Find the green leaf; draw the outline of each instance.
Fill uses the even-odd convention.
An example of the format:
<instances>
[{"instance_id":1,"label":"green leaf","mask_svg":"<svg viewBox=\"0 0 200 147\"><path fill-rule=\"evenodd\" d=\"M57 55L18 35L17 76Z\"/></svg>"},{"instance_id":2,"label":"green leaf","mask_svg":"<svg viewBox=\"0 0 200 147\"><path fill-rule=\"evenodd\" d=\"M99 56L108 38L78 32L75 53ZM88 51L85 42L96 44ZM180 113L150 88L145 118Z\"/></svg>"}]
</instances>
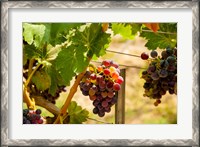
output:
<instances>
[{"instance_id":1,"label":"green leaf","mask_svg":"<svg viewBox=\"0 0 200 147\"><path fill-rule=\"evenodd\" d=\"M50 61L55 60L58 55L58 54L61 50L61 47L58 45L54 47L50 44L48 44L47 47L47 54L45 60Z\"/></svg>"},{"instance_id":2,"label":"green leaf","mask_svg":"<svg viewBox=\"0 0 200 147\"><path fill-rule=\"evenodd\" d=\"M26 54L23 54L23 66L26 64L28 59Z\"/></svg>"},{"instance_id":3,"label":"green leaf","mask_svg":"<svg viewBox=\"0 0 200 147\"><path fill-rule=\"evenodd\" d=\"M70 30L77 28L81 25L83 24L79 23L51 23L51 30L50 34L51 42L52 45L60 44L66 40L66 38L65 38L67 34L68 34Z\"/></svg>"},{"instance_id":4,"label":"green leaf","mask_svg":"<svg viewBox=\"0 0 200 147\"><path fill-rule=\"evenodd\" d=\"M34 58L40 62L38 63L42 63L44 67L45 66L50 64L51 66L51 62L57 58L58 54L61 50L61 46L58 45L54 47L50 44L46 45L48 46L44 45L43 47L39 48L35 48L35 46L33 45L24 45L23 51L24 49L24 55L28 58L26 59L30 59Z\"/></svg>"},{"instance_id":5,"label":"green leaf","mask_svg":"<svg viewBox=\"0 0 200 147\"><path fill-rule=\"evenodd\" d=\"M132 34L136 35L137 33L141 31L142 27L142 24L136 23L132 23L130 24L132 28L131 31L132 29Z\"/></svg>"},{"instance_id":6,"label":"green leaf","mask_svg":"<svg viewBox=\"0 0 200 147\"><path fill-rule=\"evenodd\" d=\"M48 43L47 44L52 42L50 42L51 40L51 33L52 27L51 23L43 23L45 24L41 24L45 26L45 31L42 42L44 43Z\"/></svg>"},{"instance_id":7,"label":"green leaf","mask_svg":"<svg viewBox=\"0 0 200 147\"><path fill-rule=\"evenodd\" d=\"M74 30L76 29L70 31L67 37L67 39L69 43L67 47L62 49L59 53L56 59L55 65L60 74L64 80L66 82L70 82L75 75L84 71L84 70L88 65L89 64L88 57L87 57L89 52L92 55L96 54L94 55L98 56L103 55L106 49L106 43L107 45L110 41L110 34L107 34L102 31L101 26L101 25L96 23L94 24L89 24L83 25L78 29Z\"/></svg>"},{"instance_id":8,"label":"green leaf","mask_svg":"<svg viewBox=\"0 0 200 147\"><path fill-rule=\"evenodd\" d=\"M36 85L37 89L43 91L49 88L51 84L51 79L49 75L43 70L39 70L41 71L36 71L32 78L32 82Z\"/></svg>"},{"instance_id":9,"label":"green leaf","mask_svg":"<svg viewBox=\"0 0 200 147\"><path fill-rule=\"evenodd\" d=\"M23 23L23 36L25 41L30 45L34 44L36 46L34 47L39 47L41 45L45 32L45 27L44 25L40 25L25 23Z\"/></svg>"},{"instance_id":10,"label":"green leaf","mask_svg":"<svg viewBox=\"0 0 200 147\"><path fill-rule=\"evenodd\" d=\"M39 50L36 49L34 45L24 45L23 48L24 53L22 54L25 54L28 59L35 58L40 58L40 54Z\"/></svg>"},{"instance_id":11,"label":"green leaf","mask_svg":"<svg viewBox=\"0 0 200 147\"><path fill-rule=\"evenodd\" d=\"M162 24L159 24L160 30L158 31L164 32L162 33L156 32L158 33L151 32L147 32L143 31L140 35L140 36L145 38L147 41L148 42L144 45L150 50L154 50L158 48L163 49L165 49L167 47L172 47L170 48L176 47L177 43L177 24L164 23L160 23ZM167 32L167 33L163 33L165 32Z\"/></svg>"},{"instance_id":12,"label":"green leaf","mask_svg":"<svg viewBox=\"0 0 200 147\"><path fill-rule=\"evenodd\" d=\"M70 117L70 122L68 123L73 124L81 124L86 121L87 121L87 120L89 113L86 109L82 109L82 107L77 105L78 104L74 101L71 101L71 102L68 108L68 113Z\"/></svg>"},{"instance_id":13,"label":"green leaf","mask_svg":"<svg viewBox=\"0 0 200 147\"><path fill-rule=\"evenodd\" d=\"M127 25L124 23L112 23L112 29L115 35L118 34L119 34L125 39L134 39L135 34L135 30L131 28L133 27L129 24Z\"/></svg>"},{"instance_id":14,"label":"green leaf","mask_svg":"<svg viewBox=\"0 0 200 147\"><path fill-rule=\"evenodd\" d=\"M81 26L80 28L73 37L72 40L74 45L78 47L78 48L82 48L82 50L88 51L88 52L87 56L91 57L95 54L98 57L104 55L108 44L109 44L111 40L110 38L110 34L108 34L102 31L102 27L101 24L97 23L92 23Z\"/></svg>"},{"instance_id":15,"label":"green leaf","mask_svg":"<svg viewBox=\"0 0 200 147\"><path fill-rule=\"evenodd\" d=\"M107 34L102 31L101 25L97 23L93 24L88 24L84 25L78 24L50 24L46 23L44 24L29 24L34 27L41 25L45 26L45 33L44 33L41 45L37 48L33 43L30 45L24 45L24 52L28 59L35 59L46 67L46 71L49 75L51 80L51 84L49 90L49 92L53 95L57 89L57 86L61 84L68 85L74 76L84 71L89 63L88 57L88 53L91 52L91 55L95 55L98 57L104 54L107 46L110 41L110 34ZM65 39L59 44L54 46L49 42L52 42L53 34L56 40L61 37ZM67 45L63 48L63 42Z\"/></svg>"},{"instance_id":16,"label":"green leaf","mask_svg":"<svg viewBox=\"0 0 200 147\"><path fill-rule=\"evenodd\" d=\"M63 79L66 83L72 80L72 77L76 75L75 74L74 69L76 60L74 58L74 50L75 49L67 47L69 48L66 48L60 51L57 58L56 59L55 64L56 68L59 72L59 73L62 77Z\"/></svg>"},{"instance_id":17,"label":"green leaf","mask_svg":"<svg viewBox=\"0 0 200 147\"><path fill-rule=\"evenodd\" d=\"M69 82L67 83L64 82L61 76L54 66L52 64L51 66L47 66L45 67L45 71L47 72L51 79L51 84L49 88L49 91L48 91L51 95L55 95L59 85L60 86L66 85L64 86L69 86L70 83Z\"/></svg>"}]
</instances>

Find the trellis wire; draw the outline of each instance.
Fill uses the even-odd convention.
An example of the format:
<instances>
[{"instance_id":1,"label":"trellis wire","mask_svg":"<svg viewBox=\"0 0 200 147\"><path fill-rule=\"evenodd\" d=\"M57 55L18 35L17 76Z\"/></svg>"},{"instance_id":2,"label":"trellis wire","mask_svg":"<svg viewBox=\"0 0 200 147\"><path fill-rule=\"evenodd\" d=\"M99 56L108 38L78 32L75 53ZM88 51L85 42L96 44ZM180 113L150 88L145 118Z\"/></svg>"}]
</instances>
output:
<instances>
[{"instance_id":1,"label":"trellis wire","mask_svg":"<svg viewBox=\"0 0 200 147\"><path fill-rule=\"evenodd\" d=\"M165 34L176 35L178 33L167 32L159 31L155 31L157 32L155 33ZM154 32L150 30L143 30L142 28L142 32L147 32L154 33L156 32Z\"/></svg>"},{"instance_id":2,"label":"trellis wire","mask_svg":"<svg viewBox=\"0 0 200 147\"><path fill-rule=\"evenodd\" d=\"M107 52L111 52L119 54L131 56L138 57L140 58L141 56L131 54L119 52L110 50L106 50Z\"/></svg>"},{"instance_id":3,"label":"trellis wire","mask_svg":"<svg viewBox=\"0 0 200 147\"><path fill-rule=\"evenodd\" d=\"M119 64L119 66L130 68L145 69L146 68L138 67L139 66L135 66L129 65L131 66L127 65ZM91 62L98 63L103 63L100 61L96 61L92 60Z\"/></svg>"}]
</instances>

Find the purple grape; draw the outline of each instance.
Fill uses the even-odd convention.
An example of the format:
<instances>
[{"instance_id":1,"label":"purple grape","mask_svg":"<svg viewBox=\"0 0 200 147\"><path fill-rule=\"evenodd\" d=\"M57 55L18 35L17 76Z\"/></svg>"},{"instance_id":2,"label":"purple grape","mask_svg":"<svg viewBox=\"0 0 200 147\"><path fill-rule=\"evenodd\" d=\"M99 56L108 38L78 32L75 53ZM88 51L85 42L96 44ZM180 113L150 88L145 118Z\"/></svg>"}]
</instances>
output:
<instances>
[{"instance_id":1,"label":"purple grape","mask_svg":"<svg viewBox=\"0 0 200 147\"><path fill-rule=\"evenodd\" d=\"M154 80L159 80L159 76L157 72L155 72L151 74L151 78Z\"/></svg>"},{"instance_id":2,"label":"purple grape","mask_svg":"<svg viewBox=\"0 0 200 147\"><path fill-rule=\"evenodd\" d=\"M96 100L93 101L93 105L96 107L99 105L100 101L96 99Z\"/></svg>"},{"instance_id":3,"label":"purple grape","mask_svg":"<svg viewBox=\"0 0 200 147\"><path fill-rule=\"evenodd\" d=\"M166 50L166 51L169 57L170 56L173 54L173 50L171 48L167 47Z\"/></svg>"},{"instance_id":4,"label":"purple grape","mask_svg":"<svg viewBox=\"0 0 200 147\"><path fill-rule=\"evenodd\" d=\"M109 106L105 108L105 112L109 113L111 110L111 108Z\"/></svg>"},{"instance_id":5,"label":"purple grape","mask_svg":"<svg viewBox=\"0 0 200 147\"><path fill-rule=\"evenodd\" d=\"M89 91L86 91L82 90L82 94L85 96L88 96L89 95Z\"/></svg>"},{"instance_id":6,"label":"purple grape","mask_svg":"<svg viewBox=\"0 0 200 147\"><path fill-rule=\"evenodd\" d=\"M172 94L174 94L174 90L170 89L169 88L169 93Z\"/></svg>"},{"instance_id":7,"label":"purple grape","mask_svg":"<svg viewBox=\"0 0 200 147\"><path fill-rule=\"evenodd\" d=\"M103 111L99 111L98 114L99 117L103 117L105 114L105 112Z\"/></svg>"},{"instance_id":8,"label":"purple grape","mask_svg":"<svg viewBox=\"0 0 200 147\"><path fill-rule=\"evenodd\" d=\"M145 82L143 86L143 88L147 89L150 88L150 83Z\"/></svg>"},{"instance_id":9,"label":"purple grape","mask_svg":"<svg viewBox=\"0 0 200 147\"><path fill-rule=\"evenodd\" d=\"M36 112L36 114L41 114L42 111L39 109L37 109Z\"/></svg>"},{"instance_id":10,"label":"purple grape","mask_svg":"<svg viewBox=\"0 0 200 147\"><path fill-rule=\"evenodd\" d=\"M161 69L158 73L161 78L164 78L168 76L168 74L167 70Z\"/></svg>"},{"instance_id":11,"label":"purple grape","mask_svg":"<svg viewBox=\"0 0 200 147\"><path fill-rule=\"evenodd\" d=\"M108 89L112 89L113 87L113 85L114 83L110 81L108 83L107 81L106 88Z\"/></svg>"},{"instance_id":12,"label":"purple grape","mask_svg":"<svg viewBox=\"0 0 200 147\"><path fill-rule=\"evenodd\" d=\"M152 65L150 66L149 67L147 70L148 73L150 74L156 71L156 67Z\"/></svg>"},{"instance_id":13,"label":"purple grape","mask_svg":"<svg viewBox=\"0 0 200 147\"><path fill-rule=\"evenodd\" d=\"M168 86L173 87L174 87L175 83L174 81L170 81L168 84Z\"/></svg>"},{"instance_id":14,"label":"purple grape","mask_svg":"<svg viewBox=\"0 0 200 147\"><path fill-rule=\"evenodd\" d=\"M175 57L171 56L167 57L167 60L170 65L174 64L176 61Z\"/></svg>"},{"instance_id":15,"label":"purple grape","mask_svg":"<svg viewBox=\"0 0 200 147\"><path fill-rule=\"evenodd\" d=\"M27 119L24 115L23 117L23 124L26 124L27 120Z\"/></svg>"},{"instance_id":16,"label":"purple grape","mask_svg":"<svg viewBox=\"0 0 200 147\"><path fill-rule=\"evenodd\" d=\"M98 114L99 110L96 106L93 110L94 115L95 114Z\"/></svg>"},{"instance_id":17,"label":"purple grape","mask_svg":"<svg viewBox=\"0 0 200 147\"><path fill-rule=\"evenodd\" d=\"M84 75L86 78L89 78L91 74L91 72L90 71L86 71Z\"/></svg>"},{"instance_id":18,"label":"purple grape","mask_svg":"<svg viewBox=\"0 0 200 147\"><path fill-rule=\"evenodd\" d=\"M171 72L176 71L176 66L172 65L170 65L167 70L169 71L173 71Z\"/></svg>"},{"instance_id":19,"label":"purple grape","mask_svg":"<svg viewBox=\"0 0 200 147\"><path fill-rule=\"evenodd\" d=\"M157 51L153 50L153 52L152 50L150 54L152 58L156 58L158 54Z\"/></svg>"},{"instance_id":20,"label":"purple grape","mask_svg":"<svg viewBox=\"0 0 200 147\"><path fill-rule=\"evenodd\" d=\"M102 107L104 107L104 108L108 106L108 103L105 99L102 103Z\"/></svg>"},{"instance_id":21,"label":"purple grape","mask_svg":"<svg viewBox=\"0 0 200 147\"><path fill-rule=\"evenodd\" d=\"M162 51L161 54L161 55L163 59L167 59L168 55L166 51Z\"/></svg>"}]
</instances>

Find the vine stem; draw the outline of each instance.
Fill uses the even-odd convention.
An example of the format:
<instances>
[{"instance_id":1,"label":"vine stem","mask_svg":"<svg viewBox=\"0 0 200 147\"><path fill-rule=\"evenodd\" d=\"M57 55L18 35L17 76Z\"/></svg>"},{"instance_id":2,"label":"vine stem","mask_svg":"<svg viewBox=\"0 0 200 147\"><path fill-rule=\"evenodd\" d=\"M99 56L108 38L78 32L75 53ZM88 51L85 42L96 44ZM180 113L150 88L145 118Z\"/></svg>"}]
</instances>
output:
<instances>
[{"instance_id":1,"label":"vine stem","mask_svg":"<svg viewBox=\"0 0 200 147\"><path fill-rule=\"evenodd\" d=\"M27 87L33 75L37 70L41 64L40 62L33 71L32 71L25 84L25 87Z\"/></svg>"},{"instance_id":2,"label":"vine stem","mask_svg":"<svg viewBox=\"0 0 200 147\"><path fill-rule=\"evenodd\" d=\"M72 99L77 90L79 84L85 73L87 69L87 66L86 68L83 72L78 75L74 83L70 89L70 91L65 102L60 111L60 113L56 119L54 123L55 124L57 124L62 123L60 121L65 114ZM90 61L92 59L89 59L89 63Z\"/></svg>"},{"instance_id":3,"label":"vine stem","mask_svg":"<svg viewBox=\"0 0 200 147\"><path fill-rule=\"evenodd\" d=\"M33 58L31 59L30 60L28 70L28 75L29 77L32 71L33 64L35 60Z\"/></svg>"},{"instance_id":4,"label":"vine stem","mask_svg":"<svg viewBox=\"0 0 200 147\"><path fill-rule=\"evenodd\" d=\"M41 64L42 63L38 64L34 70L32 71L30 75L29 75L24 87L23 92L23 98L26 103L28 108L34 110L35 110L36 106L35 108L35 103L34 99L31 99L28 94L27 89L27 87L33 75L37 70Z\"/></svg>"},{"instance_id":5,"label":"vine stem","mask_svg":"<svg viewBox=\"0 0 200 147\"><path fill-rule=\"evenodd\" d=\"M33 98L32 101L28 94L27 89L28 88L24 87L23 94L23 98L27 105L28 109L35 110L36 106L35 108L35 102Z\"/></svg>"}]
</instances>

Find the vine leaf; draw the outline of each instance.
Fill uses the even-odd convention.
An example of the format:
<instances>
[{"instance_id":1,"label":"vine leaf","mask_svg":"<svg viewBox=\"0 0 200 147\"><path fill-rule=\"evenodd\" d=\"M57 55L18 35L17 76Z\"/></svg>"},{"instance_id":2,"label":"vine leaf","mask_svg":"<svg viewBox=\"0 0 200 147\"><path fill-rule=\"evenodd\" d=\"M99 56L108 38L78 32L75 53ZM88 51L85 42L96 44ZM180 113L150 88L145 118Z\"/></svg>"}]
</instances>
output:
<instances>
[{"instance_id":1,"label":"vine leaf","mask_svg":"<svg viewBox=\"0 0 200 147\"><path fill-rule=\"evenodd\" d=\"M56 46L54 47L50 44L48 44L47 47L47 51L46 60L50 62L51 61L55 60L58 55L58 54L61 50L61 47L60 46Z\"/></svg>"},{"instance_id":2,"label":"vine leaf","mask_svg":"<svg viewBox=\"0 0 200 147\"><path fill-rule=\"evenodd\" d=\"M71 29L75 29L81 26L83 24L79 23L51 23L51 29L49 37L50 35L50 43L55 46L56 44L60 44L64 42L67 39L65 38L67 34L68 34Z\"/></svg>"},{"instance_id":3,"label":"vine leaf","mask_svg":"<svg viewBox=\"0 0 200 147\"><path fill-rule=\"evenodd\" d=\"M159 25L160 27L160 31L164 32L168 32L166 34L164 33L160 33L144 32L144 31L140 33L140 36L145 38L147 41L148 42L144 45L150 50L154 50L158 48L163 49L167 48L168 47L172 47L170 48L176 47L177 43L177 28L176 26L177 24L160 23Z\"/></svg>"},{"instance_id":4,"label":"vine leaf","mask_svg":"<svg viewBox=\"0 0 200 147\"><path fill-rule=\"evenodd\" d=\"M86 109L82 109L82 107L77 105L78 104L74 101L71 101L69 106L68 109L68 113L70 117L70 122L68 123L73 124L81 124L86 121L87 121L87 120L89 113Z\"/></svg>"},{"instance_id":5,"label":"vine leaf","mask_svg":"<svg viewBox=\"0 0 200 147\"><path fill-rule=\"evenodd\" d=\"M98 56L97 57L101 56L105 54L105 51L108 46L108 45L110 42L111 41L110 34L108 34L102 30L102 25L98 23L94 23L90 24L91 23L84 25L80 27L80 28L73 37L72 40L74 45L78 48L82 48L82 50L87 51L87 56L91 57L94 55Z\"/></svg>"},{"instance_id":6,"label":"vine leaf","mask_svg":"<svg viewBox=\"0 0 200 147\"><path fill-rule=\"evenodd\" d=\"M67 83L63 80L59 72L55 67L53 63L52 65L48 66L45 67L45 71L47 72L51 79L51 84L49 88L49 91L48 92L52 95L54 96L55 95L59 85L60 86L66 85L66 86L70 84L69 82Z\"/></svg>"},{"instance_id":7,"label":"vine leaf","mask_svg":"<svg viewBox=\"0 0 200 147\"><path fill-rule=\"evenodd\" d=\"M26 54L23 54L23 66L26 64L28 59Z\"/></svg>"},{"instance_id":8,"label":"vine leaf","mask_svg":"<svg viewBox=\"0 0 200 147\"><path fill-rule=\"evenodd\" d=\"M87 67L89 63L88 56L92 57L94 55L98 56L103 55L106 49L106 45L110 42L110 34L107 34L103 32L100 24L94 23L96 24L90 24L82 25L79 29L75 30L75 29L70 31L68 36L67 38L68 42L69 42L67 47L62 49L59 53L55 61L55 66L56 68L59 72L65 82L66 83L70 82L75 75L80 73L83 72L86 67Z\"/></svg>"},{"instance_id":9,"label":"vine leaf","mask_svg":"<svg viewBox=\"0 0 200 147\"><path fill-rule=\"evenodd\" d=\"M40 24L40 25L25 23L23 23L23 30L24 28L23 34L24 40L30 45L34 44L36 46L34 47L39 47L41 45L45 32L45 28L46 28L45 26Z\"/></svg>"},{"instance_id":10,"label":"vine leaf","mask_svg":"<svg viewBox=\"0 0 200 147\"><path fill-rule=\"evenodd\" d=\"M131 28L132 34L137 35L138 32L141 32L142 28L142 24L138 23L132 23L130 24L132 28L132 30Z\"/></svg>"},{"instance_id":11,"label":"vine leaf","mask_svg":"<svg viewBox=\"0 0 200 147\"><path fill-rule=\"evenodd\" d=\"M51 84L51 79L49 75L43 70L39 70L41 71L36 71L32 78L32 82L36 85L37 89L43 91L49 88Z\"/></svg>"},{"instance_id":12,"label":"vine leaf","mask_svg":"<svg viewBox=\"0 0 200 147\"><path fill-rule=\"evenodd\" d=\"M132 26L130 24L118 23L112 23L112 30L116 36L116 34L120 34L124 39L134 39L135 35L135 31L132 31Z\"/></svg>"},{"instance_id":13,"label":"vine leaf","mask_svg":"<svg viewBox=\"0 0 200 147\"><path fill-rule=\"evenodd\" d=\"M77 63L77 61L82 59L83 58L78 59L77 56L78 55L82 55L80 54L76 54L76 49L72 47L68 47L60 51L60 53L59 53L57 58L56 59L55 64L56 68L59 72L59 73L62 77L65 82L66 83L67 83L72 80L72 79L75 75L75 70ZM85 62L81 63L84 64L84 63ZM80 64L79 66L81 66Z\"/></svg>"}]
</instances>

